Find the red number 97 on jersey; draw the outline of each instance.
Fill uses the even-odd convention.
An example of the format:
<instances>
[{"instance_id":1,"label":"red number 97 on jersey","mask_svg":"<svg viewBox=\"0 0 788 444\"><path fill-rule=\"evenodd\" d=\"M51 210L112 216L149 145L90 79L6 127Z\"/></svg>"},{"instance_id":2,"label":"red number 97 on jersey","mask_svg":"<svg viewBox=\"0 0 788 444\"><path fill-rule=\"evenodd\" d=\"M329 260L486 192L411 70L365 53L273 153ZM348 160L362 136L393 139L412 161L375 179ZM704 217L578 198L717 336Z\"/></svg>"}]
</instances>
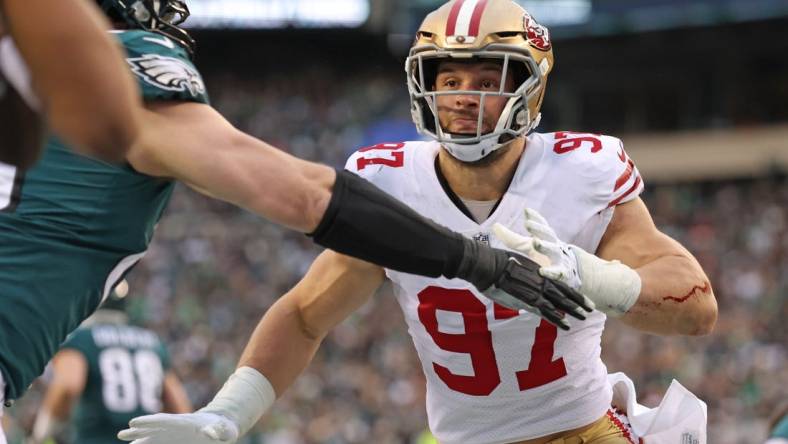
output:
<instances>
[{"instance_id":1,"label":"red number 97 on jersey","mask_svg":"<svg viewBox=\"0 0 788 444\"><path fill-rule=\"evenodd\" d=\"M402 142L397 143L383 143L357 150L360 153L366 153L374 151L384 151L382 152L365 154L357 159L357 170L362 170L369 165L383 165L396 168L404 166L404 153L398 150L402 149L406 144Z\"/></svg>"},{"instance_id":2,"label":"red number 97 on jersey","mask_svg":"<svg viewBox=\"0 0 788 444\"><path fill-rule=\"evenodd\" d=\"M469 354L474 375L458 375L453 373L446 367L433 362L433 369L441 380L452 390L473 396L488 396L500 385L501 378L494 350L492 333L489 328L487 317L487 306L468 290L462 289L446 289L430 285L418 294L420 304L418 308L419 319L438 347L446 351ZM557 328L543 319L534 332L534 342L530 352L530 361L527 369L515 373L520 392L547 384L566 376L567 372L563 358L553 359L555 344L558 335ZM452 334L439 331L437 315L438 310L458 313L462 315L464 327L464 334ZM494 319L506 319L518 316L518 312L495 304L493 315Z\"/></svg>"}]
</instances>

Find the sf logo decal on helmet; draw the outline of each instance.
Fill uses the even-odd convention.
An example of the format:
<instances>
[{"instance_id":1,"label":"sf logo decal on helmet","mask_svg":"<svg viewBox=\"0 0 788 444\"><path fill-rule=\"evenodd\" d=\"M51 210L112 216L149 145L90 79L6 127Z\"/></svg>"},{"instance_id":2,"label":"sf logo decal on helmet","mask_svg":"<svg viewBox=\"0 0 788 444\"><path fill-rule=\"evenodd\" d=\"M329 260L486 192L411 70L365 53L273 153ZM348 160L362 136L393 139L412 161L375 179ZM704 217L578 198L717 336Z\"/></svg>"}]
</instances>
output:
<instances>
[{"instance_id":1,"label":"sf logo decal on helmet","mask_svg":"<svg viewBox=\"0 0 788 444\"><path fill-rule=\"evenodd\" d=\"M539 23L527 12L525 12L523 19L525 31L530 44L536 48L543 51L547 51L551 49L551 42L548 29Z\"/></svg>"}]
</instances>

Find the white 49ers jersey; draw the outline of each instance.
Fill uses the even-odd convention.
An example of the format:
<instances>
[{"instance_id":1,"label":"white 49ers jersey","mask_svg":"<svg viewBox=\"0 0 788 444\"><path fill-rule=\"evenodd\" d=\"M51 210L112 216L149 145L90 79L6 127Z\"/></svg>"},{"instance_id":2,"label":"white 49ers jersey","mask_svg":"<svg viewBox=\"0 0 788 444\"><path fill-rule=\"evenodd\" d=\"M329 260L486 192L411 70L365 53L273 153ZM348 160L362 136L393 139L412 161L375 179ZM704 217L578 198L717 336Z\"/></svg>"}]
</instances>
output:
<instances>
[{"instance_id":1,"label":"white 49ers jersey","mask_svg":"<svg viewBox=\"0 0 788 444\"><path fill-rule=\"evenodd\" d=\"M510 310L491 301L466 282L458 279L430 278L387 270L422 364L427 382L427 409L430 429L442 444L510 443L587 425L603 416L610 406L612 394L605 367L600 358L600 340L606 316L595 311L584 322L570 318L571 330L564 332L529 312ZM563 132L547 134L532 133L508 190L487 220L480 224L465 215L443 190L434 165L440 148L437 142L412 142L378 145L360 150L349 158L346 168L362 176L432 220L469 237L488 241L494 246L501 246L490 232L496 221L524 235L524 207L533 208L543 215L561 239L594 253L612 215L614 206L638 197L644 185L632 161L628 158L619 139L600 135Z\"/></svg>"}]
</instances>

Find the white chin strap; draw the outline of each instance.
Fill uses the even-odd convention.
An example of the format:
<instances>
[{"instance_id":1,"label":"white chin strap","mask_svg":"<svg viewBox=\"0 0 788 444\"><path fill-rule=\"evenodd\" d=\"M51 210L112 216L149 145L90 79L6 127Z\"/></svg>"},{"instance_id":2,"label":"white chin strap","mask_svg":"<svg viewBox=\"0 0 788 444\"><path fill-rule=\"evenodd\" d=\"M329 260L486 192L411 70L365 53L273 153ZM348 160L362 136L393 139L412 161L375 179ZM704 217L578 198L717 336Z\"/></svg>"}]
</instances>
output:
<instances>
[{"instance_id":1,"label":"white chin strap","mask_svg":"<svg viewBox=\"0 0 788 444\"><path fill-rule=\"evenodd\" d=\"M474 162L480 160L499 148L503 145L498 142L498 138L488 138L474 144L466 144L444 141L441 145L454 157L463 162ZM444 133L444 140L452 140L451 134Z\"/></svg>"}]
</instances>

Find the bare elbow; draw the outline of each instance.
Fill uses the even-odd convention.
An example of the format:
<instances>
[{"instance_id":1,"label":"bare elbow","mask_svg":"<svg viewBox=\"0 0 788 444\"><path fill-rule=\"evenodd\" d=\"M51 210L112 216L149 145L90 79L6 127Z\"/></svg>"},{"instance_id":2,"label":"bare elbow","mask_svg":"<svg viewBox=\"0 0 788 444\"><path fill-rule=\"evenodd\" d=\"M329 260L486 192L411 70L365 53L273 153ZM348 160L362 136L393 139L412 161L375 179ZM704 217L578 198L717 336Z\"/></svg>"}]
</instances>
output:
<instances>
[{"instance_id":1,"label":"bare elbow","mask_svg":"<svg viewBox=\"0 0 788 444\"><path fill-rule=\"evenodd\" d=\"M710 288L697 308L690 313L691 318L686 323L690 328L686 329L683 333L689 336L704 336L712 333L716 324L718 317L718 307L713 293Z\"/></svg>"},{"instance_id":2,"label":"bare elbow","mask_svg":"<svg viewBox=\"0 0 788 444\"><path fill-rule=\"evenodd\" d=\"M696 336L701 336L711 334L716 324L718 317L718 308L715 300L713 294L709 294L709 303L701 311L698 317L697 330L694 334Z\"/></svg>"}]
</instances>

